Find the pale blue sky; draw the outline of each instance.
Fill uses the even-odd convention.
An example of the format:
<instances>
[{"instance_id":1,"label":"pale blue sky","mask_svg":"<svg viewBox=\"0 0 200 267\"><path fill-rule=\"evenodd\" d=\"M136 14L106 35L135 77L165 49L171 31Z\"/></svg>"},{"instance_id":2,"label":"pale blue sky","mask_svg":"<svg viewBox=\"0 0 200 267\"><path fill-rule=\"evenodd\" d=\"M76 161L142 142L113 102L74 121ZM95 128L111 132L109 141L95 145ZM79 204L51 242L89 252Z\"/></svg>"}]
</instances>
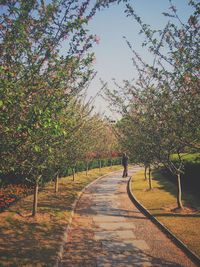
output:
<instances>
[{"instance_id":1,"label":"pale blue sky","mask_svg":"<svg viewBox=\"0 0 200 267\"><path fill-rule=\"evenodd\" d=\"M120 83L125 79L131 79L135 77L135 71L131 59L132 55L123 38L124 35L132 43L134 48L146 61L151 62L151 58L148 52L141 46L143 38L142 36L138 34L140 28L133 18L127 17L124 13L125 8L123 4L118 5L116 4L107 9L98 12L89 25L91 32L97 34L100 38L100 44L94 46L93 50L96 55L96 63L94 66L98 72L97 76L90 86L88 94L91 96L96 94L96 93L101 87L99 80L101 78L111 86L113 87L112 79L115 78ZM163 27L169 19L163 16L161 12L168 12L170 5L168 0L133 0L129 2L133 4L138 14L142 17L144 22L153 26L153 28L159 29ZM177 8L181 18L183 18L183 21L188 19L192 9L187 4L188 0L173 0L173 3ZM97 98L95 105L97 111L106 112L106 114L111 115L107 108L107 104L102 99Z\"/></svg>"}]
</instances>

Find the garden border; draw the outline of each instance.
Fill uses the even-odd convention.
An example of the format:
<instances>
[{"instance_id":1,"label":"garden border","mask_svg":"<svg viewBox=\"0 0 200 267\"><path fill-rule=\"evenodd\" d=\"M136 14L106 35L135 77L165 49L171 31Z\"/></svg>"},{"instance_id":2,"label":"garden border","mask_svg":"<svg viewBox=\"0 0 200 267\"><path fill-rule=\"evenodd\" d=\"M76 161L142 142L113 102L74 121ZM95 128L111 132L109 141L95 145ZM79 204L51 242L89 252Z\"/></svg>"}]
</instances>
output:
<instances>
[{"instance_id":1,"label":"garden border","mask_svg":"<svg viewBox=\"0 0 200 267\"><path fill-rule=\"evenodd\" d=\"M152 215L137 199L134 195L131 187L133 175L129 180L127 184L127 192L131 200L141 212L151 220L167 237L174 242L175 246L176 245L186 253L186 254L194 263L199 265L200 267L200 258L192 251L188 248L186 244L185 244L178 238L167 228Z\"/></svg>"},{"instance_id":2,"label":"garden border","mask_svg":"<svg viewBox=\"0 0 200 267\"><path fill-rule=\"evenodd\" d=\"M78 203L83 194L88 187L95 183L99 180L110 174L113 174L122 170L118 170L116 171L110 172L101 176L97 178L93 181L87 185L78 193L77 197L73 203L72 205L72 209L69 220L68 224L65 229L64 232L62 240L59 246L60 246L59 251L57 254L55 262L54 267L59 267L59 263L62 258L64 247L64 246L67 241L69 231L70 231L72 220L74 216L75 211Z\"/></svg>"}]
</instances>

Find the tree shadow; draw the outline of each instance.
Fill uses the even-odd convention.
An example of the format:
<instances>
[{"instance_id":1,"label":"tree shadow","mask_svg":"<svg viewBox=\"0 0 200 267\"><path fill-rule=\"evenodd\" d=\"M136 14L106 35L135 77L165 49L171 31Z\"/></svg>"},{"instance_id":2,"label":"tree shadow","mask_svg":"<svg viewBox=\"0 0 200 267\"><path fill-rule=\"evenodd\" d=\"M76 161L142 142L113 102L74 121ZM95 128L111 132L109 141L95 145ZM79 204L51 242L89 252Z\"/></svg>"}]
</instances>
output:
<instances>
[{"instance_id":1,"label":"tree shadow","mask_svg":"<svg viewBox=\"0 0 200 267\"><path fill-rule=\"evenodd\" d=\"M149 266L148 263L152 266L158 267L163 266L175 266L179 267L183 266L183 261L176 257L177 261L173 260L173 255L171 260L163 259L162 256L152 256L149 250L145 250L139 249L137 245L134 245L134 242L128 241L123 242L114 238L115 239L104 239L98 240L94 239L94 233L91 228L87 228L73 227L70 237L65 245L64 250L65 251L64 256L59 263L59 267L75 266L78 267L101 267L108 266L112 267L116 266L124 266L128 267L139 266Z\"/></svg>"},{"instance_id":2,"label":"tree shadow","mask_svg":"<svg viewBox=\"0 0 200 267\"><path fill-rule=\"evenodd\" d=\"M11 207L5 212L1 214L0 243L0 266L5 267L27 266L32 267L32 266L43 267L54 266L56 258L59 252L62 239L69 217L72 206L76 198L78 193L84 186L85 182L80 183L79 181L72 184L70 180L66 183L60 184L59 193L55 195L53 183L51 187L42 189L39 194L38 201L38 214L35 220L31 216L32 204L33 196L26 197Z\"/></svg>"},{"instance_id":3,"label":"tree shadow","mask_svg":"<svg viewBox=\"0 0 200 267\"><path fill-rule=\"evenodd\" d=\"M42 225L36 222L28 222L20 220L13 218L9 218L9 227L13 231L9 231L7 227L1 227L0 232L1 239L0 260L0 266L4 267L5 266L53 266L55 259L55 253L58 249L56 240L59 241L63 230L59 225L44 224ZM53 232L53 235L48 234ZM46 227L48 227L48 232L46 228Z\"/></svg>"},{"instance_id":4,"label":"tree shadow","mask_svg":"<svg viewBox=\"0 0 200 267\"><path fill-rule=\"evenodd\" d=\"M184 203L185 211L184 210L180 212L176 212L176 203L174 203L174 208L173 206L168 214L167 212L162 214L162 212L158 214L154 214L154 216L158 216L179 217L193 217L195 218L200 217L200 213L199 209L200 205L200 199L195 196L191 195L192 194L186 191L182 191L182 199ZM176 185L163 176L163 175L159 170L155 170L153 171L152 172L153 180L156 180L159 184L158 189L161 190L166 191L175 198L176 198L177 194ZM149 211L153 210L154 209L149 209Z\"/></svg>"}]
</instances>

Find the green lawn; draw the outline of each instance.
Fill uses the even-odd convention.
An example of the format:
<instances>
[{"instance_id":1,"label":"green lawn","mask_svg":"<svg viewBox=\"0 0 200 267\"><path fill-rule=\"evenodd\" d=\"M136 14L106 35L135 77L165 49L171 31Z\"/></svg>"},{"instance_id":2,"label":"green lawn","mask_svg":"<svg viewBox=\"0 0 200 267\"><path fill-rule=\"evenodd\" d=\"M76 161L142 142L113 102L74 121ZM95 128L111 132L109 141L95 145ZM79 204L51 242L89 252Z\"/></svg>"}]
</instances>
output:
<instances>
[{"instance_id":1,"label":"green lawn","mask_svg":"<svg viewBox=\"0 0 200 267\"><path fill-rule=\"evenodd\" d=\"M50 183L39 193L38 206L38 215L35 219L31 217L32 203L32 196L27 197L8 209L7 211L0 213L0 266L2 267L9 266L44 267L53 266L57 253L58 255L59 246L65 229L69 220L73 203L77 197L79 193L86 185L102 175L113 171L121 169L121 166L115 166L111 167L102 168L100 173L98 169L90 170L87 177L84 172L77 174L73 183L71 176L60 179L58 195L54 193L54 184Z\"/></svg>"},{"instance_id":2,"label":"green lawn","mask_svg":"<svg viewBox=\"0 0 200 267\"><path fill-rule=\"evenodd\" d=\"M200 244L199 240L200 234L200 199L189 194L183 193L183 203L186 208L183 212L177 213L172 211L176 206L176 186L168 180L164 179L158 171L154 171L152 175L153 179L153 185L154 189L150 191L146 189L148 189L148 182L144 180L144 171L142 170L135 174L132 181L132 188L133 192L136 197L145 208L171 231L189 247L193 251L200 256Z\"/></svg>"},{"instance_id":3,"label":"green lawn","mask_svg":"<svg viewBox=\"0 0 200 267\"><path fill-rule=\"evenodd\" d=\"M194 154L188 153L182 153L180 154L182 159L184 162L193 163L200 164L200 153L192 153ZM172 160L178 160L178 156L175 154L174 153L171 157Z\"/></svg>"}]
</instances>

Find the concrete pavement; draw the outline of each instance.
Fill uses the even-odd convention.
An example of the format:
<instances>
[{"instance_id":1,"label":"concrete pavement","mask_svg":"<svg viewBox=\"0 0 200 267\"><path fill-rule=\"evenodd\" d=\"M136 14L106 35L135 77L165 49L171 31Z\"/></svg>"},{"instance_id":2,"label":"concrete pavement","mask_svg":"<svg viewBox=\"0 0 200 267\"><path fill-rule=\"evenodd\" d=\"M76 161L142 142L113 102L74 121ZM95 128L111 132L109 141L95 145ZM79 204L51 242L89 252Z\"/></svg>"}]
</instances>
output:
<instances>
[{"instance_id":1,"label":"concrete pavement","mask_svg":"<svg viewBox=\"0 0 200 267\"><path fill-rule=\"evenodd\" d=\"M128 197L126 189L128 178L121 178L122 172L115 172L100 179L87 188L77 204L71 226L68 233L68 237L63 252L63 257L59 264L60 267L107 267L152 266L178 266L191 267L196 266L186 255L147 218L135 207ZM132 175L139 169L135 166L129 173Z\"/></svg>"}]
</instances>

